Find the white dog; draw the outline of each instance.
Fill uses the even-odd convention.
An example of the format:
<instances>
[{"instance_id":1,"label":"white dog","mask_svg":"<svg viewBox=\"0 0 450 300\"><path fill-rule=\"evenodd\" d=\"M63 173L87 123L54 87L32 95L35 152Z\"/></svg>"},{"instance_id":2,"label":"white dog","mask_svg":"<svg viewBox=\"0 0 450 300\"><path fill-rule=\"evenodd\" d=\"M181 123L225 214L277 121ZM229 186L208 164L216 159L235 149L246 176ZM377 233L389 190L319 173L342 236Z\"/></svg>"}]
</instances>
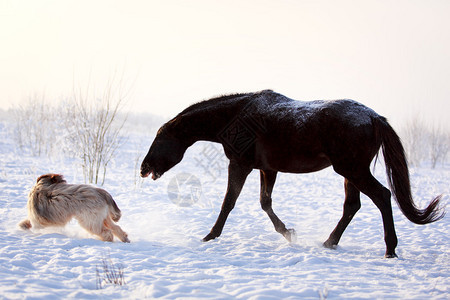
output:
<instances>
[{"instance_id":1,"label":"white dog","mask_svg":"<svg viewBox=\"0 0 450 300\"><path fill-rule=\"evenodd\" d=\"M67 184L62 175L54 174L48 174L38 177L36 185L32 188L28 198L27 206L28 212L28 218L18 224L22 229L29 229L32 227L41 228L49 226L64 226L73 218L77 219L80 225L88 231L95 235L99 236L103 241L113 242L113 235L117 236L122 242L130 242L127 235L115 222L118 222L121 216L121 212L111 195L106 191L102 189L87 185Z\"/></svg>"}]
</instances>

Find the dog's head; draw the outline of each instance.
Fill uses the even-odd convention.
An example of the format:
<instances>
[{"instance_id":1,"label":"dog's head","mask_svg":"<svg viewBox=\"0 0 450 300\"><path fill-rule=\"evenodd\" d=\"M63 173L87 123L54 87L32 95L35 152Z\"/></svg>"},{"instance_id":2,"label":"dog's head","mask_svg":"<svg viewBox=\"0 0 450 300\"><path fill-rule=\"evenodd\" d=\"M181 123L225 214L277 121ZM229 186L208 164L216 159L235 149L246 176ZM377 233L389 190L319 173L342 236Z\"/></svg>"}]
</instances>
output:
<instances>
[{"instance_id":1,"label":"dog's head","mask_svg":"<svg viewBox=\"0 0 450 300\"><path fill-rule=\"evenodd\" d=\"M63 175L57 174L46 174L41 176L37 179L37 184L43 184L48 185L62 183L66 183L66 179L65 181Z\"/></svg>"}]
</instances>

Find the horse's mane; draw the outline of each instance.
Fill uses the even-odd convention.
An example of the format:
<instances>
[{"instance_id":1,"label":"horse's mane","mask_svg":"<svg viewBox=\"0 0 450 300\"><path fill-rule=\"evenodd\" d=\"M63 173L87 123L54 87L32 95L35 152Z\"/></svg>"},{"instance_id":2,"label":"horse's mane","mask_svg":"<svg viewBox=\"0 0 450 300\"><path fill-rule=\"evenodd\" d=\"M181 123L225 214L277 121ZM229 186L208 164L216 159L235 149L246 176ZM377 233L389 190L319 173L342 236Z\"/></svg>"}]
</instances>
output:
<instances>
[{"instance_id":1,"label":"horse's mane","mask_svg":"<svg viewBox=\"0 0 450 300\"><path fill-rule=\"evenodd\" d=\"M237 99L246 98L265 92L273 92L270 90L264 90L259 92L253 93L237 93L233 94L223 95L209 99L198 102L191 105L182 111L179 115L183 115L192 112L200 110L205 110L216 107L220 105L225 105Z\"/></svg>"},{"instance_id":2,"label":"horse's mane","mask_svg":"<svg viewBox=\"0 0 450 300\"><path fill-rule=\"evenodd\" d=\"M173 126L179 119L179 117L206 111L213 110L218 107L232 104L234 101L251 98L266 92L272 93L272 90L264 90L259 92L249 93L238 93L220 96L198 102L191 105L178 114L178 115L166 123L159 129L158 134L165 130L169 127Z\"/></svg>"}]
</instances>

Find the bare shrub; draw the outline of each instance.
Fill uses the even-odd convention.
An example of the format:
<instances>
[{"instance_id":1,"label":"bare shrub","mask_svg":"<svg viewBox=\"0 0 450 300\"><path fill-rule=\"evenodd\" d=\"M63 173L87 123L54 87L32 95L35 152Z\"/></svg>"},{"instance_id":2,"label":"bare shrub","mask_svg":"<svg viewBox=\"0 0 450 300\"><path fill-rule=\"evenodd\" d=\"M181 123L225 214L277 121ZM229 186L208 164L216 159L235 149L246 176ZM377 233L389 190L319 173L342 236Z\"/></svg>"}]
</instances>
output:
<instances>
[{"instance_id":1,"label":"bare shrub","mask_svg":"<svg viewBox=\"0 0 450 300\"><path fill-rule=\"evenodd\" d=\"M113 79L107 85L102 94L98 95L89 89L75 91L72 98L66 107L66 128L69 133L68 139L70 144L70 148L74 155L81 158L82 165L85 182L98 184L101 179L102 186L105 179L107 168L115 154L117 149L123 144L124 140L121 132L126 121L126 116L119 114L124 107L126 95L123 92L120 82L116 85Z\"/></svg>"},{"instance_id":2,"label":"bare shrub","mask_svg":"<svg viewBox=\"0 0 450 300\"><path fill-rule=\"evenodd\" d=\"M408 160L409 163L413 166L419 166L425 160L430 162L433 169L440 163L445 163L447 158L450 147L450 132L441 124L434 124L433 126L429 126L417 115L409 120L401 131L400 133Z\"/></svg>"},{"instance_id":3,"label":"bare shrub","mask_svg":"<svg viewBox=\"0 0 450 300\"><path fill-rule=\"evenodd\" d=\"M143 179L140 175L140 165L142 161L143 157L142 159L143 154L137 151L134 159L134 182L135 188L139 188L141 187L143 183Z\"/></svg>"},{"instance_id":4,"label":"bare shrub","mask_svg":"<svg viewBox=\"0 0 450 300\"><path fill-rule=\"evenodd\" d=\"M56 120L58 119L59 115L56 109L47 102L44 95L39 96L35 94L28 99L24 104L14 107L13 112L13 116L15 124L15 140L21 150L26 151L35 156L48 155L53 152L56 143L57 137L55 133L57 127Z\"/></svg>"},{"instance_id":5,"label":"bare shrub","mask_svg":"<svg viewBox=\"0 0 450 300\"><path fill-rule=\"evenodd\" d=\"M445 163L450 147L450 133L444 129L443 125L435 125L429 130L429 135L430 159L432 168L436 167L437 163Z\"/></svg>"},{"instance_id":6,"label":"bare shrub","mask_svg":"<svg viewBox=\"0 0 450 300\"><path fill-rule=\"evenodd\" d=\"M400 133L405 150L408 161L411 165L416 167L420 166L421 162L426 158L427 154L427 143L426 139L427 133L426 126L420 117L417 115L409 120L403 128Z\"/></svg>"},{"instance_id":7,"label":"bare shrub","mask_svg":"<svg viewBox=\"0 0 450 300\"><path fill-rule=\"evenodd\" d=\"M104 284L110 284L117 285L121 286L126 284L124 276L123 266L120 264L117 265L113 263L109 253L107 255L103 255L100 268L98 265L96 268L96 285L97 289L102 289Z\"/></svg>"},{"instance_id":8,"label":"bare shrub","mask_svg":"<svg viewBox=\"0 0 450 300\"><path fill-rule=\"evenodd\" d=\"M36 156L46 155L53 158L56 154L67 155L81 159L81 164L85 182L103 185L105 179L107 168L111 162L117 150L124 141L122 130L127 118L126 114L122 113L127 95L124 91L121 80L116 80L114 76L107 84L100 95L89 87L74 92L72 97L61 102L57 105L52 105L45 99L45 95L30 97L27 102L14 108L15 136L16 143L21 150Z\"/></svg>"}]
</instances>

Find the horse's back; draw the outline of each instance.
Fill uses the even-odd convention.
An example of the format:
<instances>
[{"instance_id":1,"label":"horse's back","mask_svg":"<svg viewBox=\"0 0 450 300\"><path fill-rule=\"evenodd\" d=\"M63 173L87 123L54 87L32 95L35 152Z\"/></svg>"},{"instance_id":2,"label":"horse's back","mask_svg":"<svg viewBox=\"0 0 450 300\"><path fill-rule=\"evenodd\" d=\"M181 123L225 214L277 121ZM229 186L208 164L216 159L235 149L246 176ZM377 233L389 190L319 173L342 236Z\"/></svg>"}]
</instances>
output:
<instances>
[{"instance_id":1,"label":"horse's back","mask_svg":"<svg viewBox=\"0 0 450 300\"><path fill-rule=\"evenodd\" d=\"M330 101L324 100L304 101L294 100L283 95L274 92L270 90L265 90L248 99L248 105L252 106L252 113L264 116L268 119L274 119L278 121L282 119L296 121L292 123L293 127L299 121L307 122L309 120L313 122L317 119L324 118L330 120L338 121L356 126L361 126L371 124L371 119L380 117L377 113L368 107L356 101L350 99L334 100Z\"/></svg>"},{"instance_id":2,"label":"horse's back","mask_svg":"<svg viewBox=\"0 0 450 300\"><path fill-rule=\"evenodd\" d=\"M337 160L343 160L348 161L356 157L368 165L379 148L373 124L373 119L381 117L371 109L353 100L348 99L329 101L320 100L312 101L298 101L270 91L264 91L258 96L248 100L247 106L251 106L251 110L247 108L248 118L258 121L261 129L258 133L256 153L263 158L257 160L265 161L282 171L299 172L308 172L320 169L330 164L338 163Z\"/></svg>"}]
</instances>

